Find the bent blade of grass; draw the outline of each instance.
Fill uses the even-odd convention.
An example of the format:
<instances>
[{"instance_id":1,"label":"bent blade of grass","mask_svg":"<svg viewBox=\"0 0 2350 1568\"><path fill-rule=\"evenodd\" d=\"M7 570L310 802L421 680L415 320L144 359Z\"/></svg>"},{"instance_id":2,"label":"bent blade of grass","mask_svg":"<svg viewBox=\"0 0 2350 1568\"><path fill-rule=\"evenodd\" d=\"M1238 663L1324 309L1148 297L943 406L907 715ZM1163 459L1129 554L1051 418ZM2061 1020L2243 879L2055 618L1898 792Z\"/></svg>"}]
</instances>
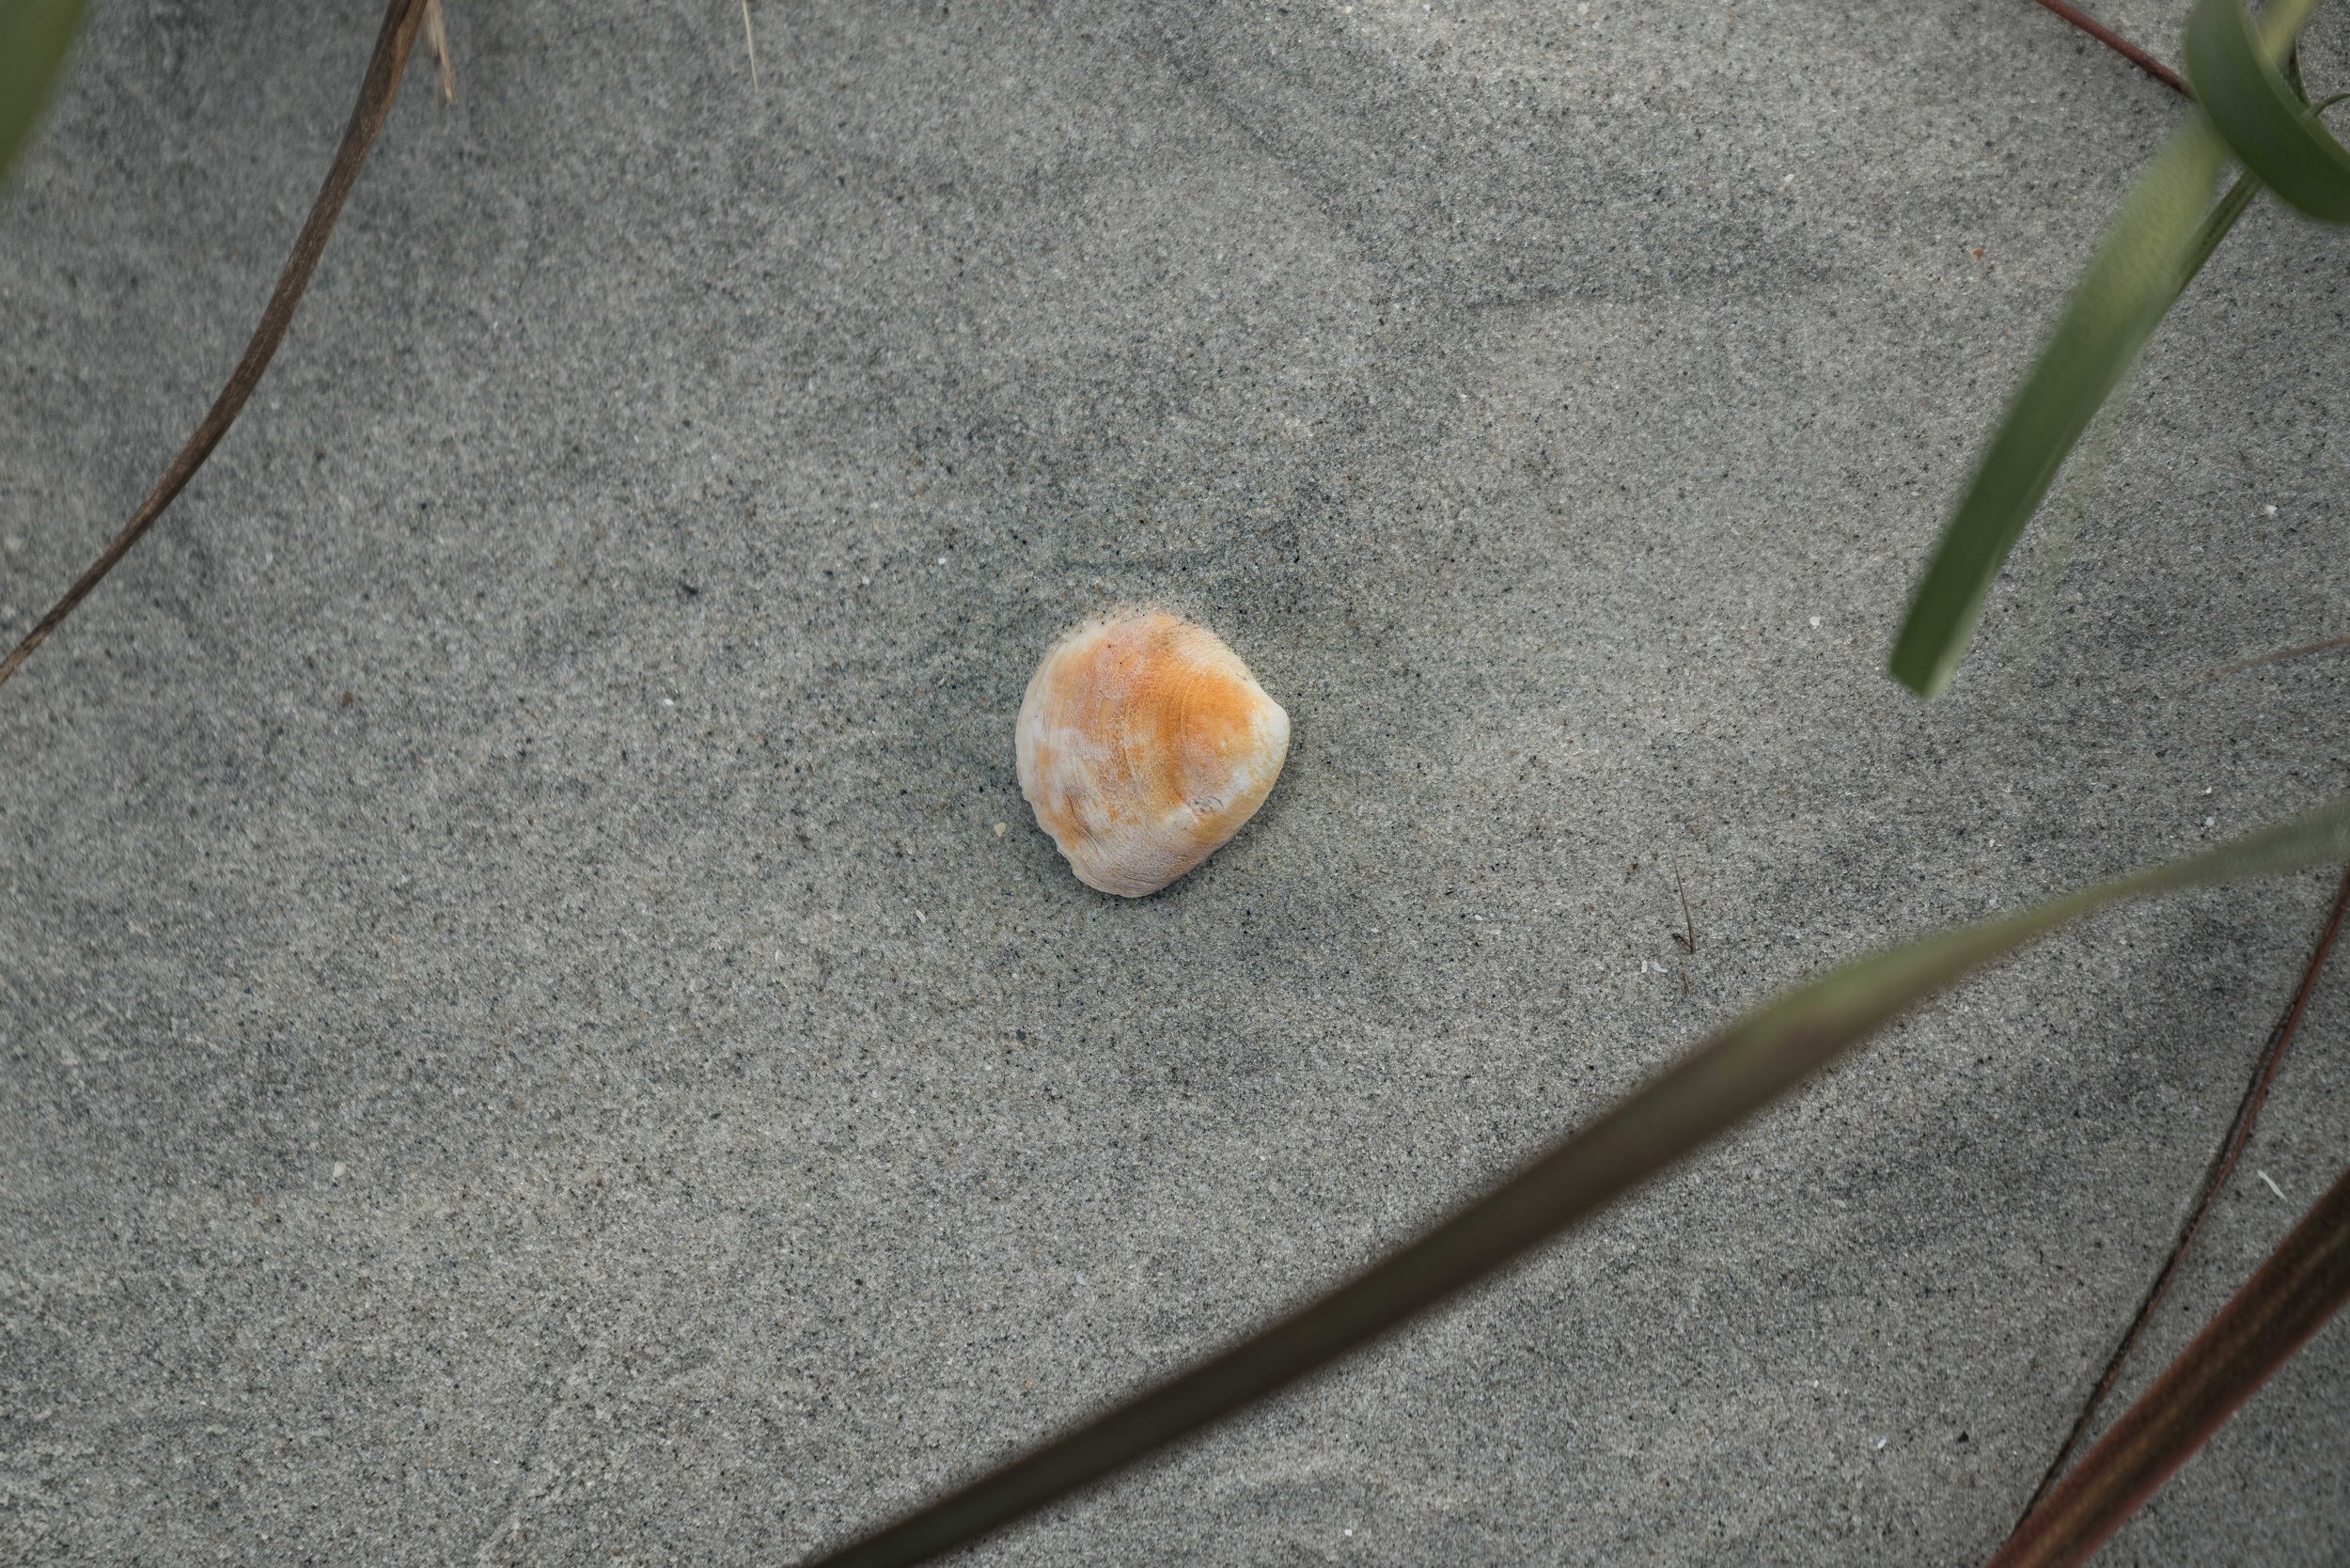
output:
<instances>
[{"instance_id":1,"label":"bent blade of grass","mask_svg":"<svg viewBox=\"0 0 2350 1568\"><path fill-rule=\"evenodd\" d=\"M81 20L84 0L0 0L0 179L4 179L50 96Z\"/></svg>"},{"instance_id":2,"label":"bent blade of grass","mask_svg":"<svg viewBox=\"0 0 2350 1568\"><path fill-rule=\"evenodd\" d=\"M2263 29L2256 29L2241 0L2199 0L2190 17L2185 42L2186 62L2201 105L2235 156L2282 199L2312 217L2334 223L2350 222L2350 151L2323 126L2314 111L2278 62ZM2271 28L2295 20L2275 14L2292 8L2278 5L2265 19Z\"/></svg>"},{"instance_id":3,"label":"bent blade of grass","mask_svg":"<svg viewBox=\"0 0 2350 1568\"><path fill-rule=\"evenodd\" d=\"M2198 232L2226 158L2226 146L2205 117L2196 110L2168 141L2130 191L1990 444L1916 592L1888 663L1892 675L1929 700L1947 688L1971 639L1994 579L2096 411L2138 356L2188 280Z\"/></svg>"},{"instance_id":4,"label":"bent blade of grass","mask_svg":"<svg viewBox=\"0 0 2350 1568\"><path fill-rule=\"evenodd\" d=\"M2189 232L2225 162L2230 140L2199 106L2166 144L2127 196L1996 434L1918 588L1888 664L1894 677L1928 700L1946 690L1973 636L1994 580L2082 433L2167 314L2258 191L2257 165ZM2222 95L2258 102L2235 112L2270 125L2280 112L2269 100L2282 93L2304 160L2340 149L2292 83L2278 73L2316 0L2272 0L2256 25L2244 19L2241 0L2200 0L2189 35L2199 24L2230 53Z\"/></svg>"},{"instance_id":5,"label":"bent blade of grass","mask_svg":"<svg viewBox=\"0 0 2350 1568\"><path fill-rule=\"evenodd\" d=\"M1975 970L2062 924L2115 902L2166 890L2350 861L2350 795L2300 818L2189 858L2084 890L2013 916L1939 933L1846 965L1745 1016L1590 1126L1342 1286L1246 1341L983 1475L955 1492L810 1563L810 1568L903 1568L952 1550L1102 1478L1362 1346L1465 1286L1495 1272L1753 1114L1881 1027Z\"/></svg>"},{"instance_id":6,"label":"bent blade of grass","mask_svg":"<svg viewBox=\"0 0 2350 1568\"><path fill-rule=\"evenodd\" d=\"M2102 479L2120 426L2127 369L2092 416L2066 475L2066 488L2056 504L2046 570L2031 593L2031 609L2015 669L2018 682L2029 680L2046 638L2054 605L2089 509ZM2242 174L2205 215L2187 249L2182 286L2196 277L2262 188L2255 176ZM2340 95L2317 104L2320 111L2350 96Z\"/></svg>"},{"instance_id":7,"label":"bent blade of grass","mask_svg":"<svg viewBox=\"0 0 2350 1568\"><path fill-rule=\"evenodd\" d=\"M2193 1341L2001 1547L1990 1568L2062 1568L2085 1560L2213 1435L2291 1356L2350 1300L2350 1170L2345 1172Z\"/></svg>"}]
</instances>

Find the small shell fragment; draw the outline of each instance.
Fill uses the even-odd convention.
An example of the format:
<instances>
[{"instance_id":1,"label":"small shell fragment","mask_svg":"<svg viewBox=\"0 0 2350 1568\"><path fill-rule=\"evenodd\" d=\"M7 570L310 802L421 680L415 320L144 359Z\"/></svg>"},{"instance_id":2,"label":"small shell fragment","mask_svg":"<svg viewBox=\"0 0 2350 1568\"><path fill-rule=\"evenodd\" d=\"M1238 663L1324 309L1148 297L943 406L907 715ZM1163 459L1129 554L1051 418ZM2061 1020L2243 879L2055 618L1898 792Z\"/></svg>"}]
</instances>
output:
<instances>
[{"instance_id":1,"label":"small shell fragment","mask_svg":"<svg viewBox=\"0 0 2350 1568\"><path fill-rule=\"evenodd\" d=\"M1208 630L1163 611L1133 611L1085 622L1048 651L1027 687L1016 729L1017 768L1024 795L1081 881L1106 893L1137 898L1160 889L1196 867L1233 836L1265 800L1286 760L1289 718L1226 644Z\"/></svg>"}]
</instances>

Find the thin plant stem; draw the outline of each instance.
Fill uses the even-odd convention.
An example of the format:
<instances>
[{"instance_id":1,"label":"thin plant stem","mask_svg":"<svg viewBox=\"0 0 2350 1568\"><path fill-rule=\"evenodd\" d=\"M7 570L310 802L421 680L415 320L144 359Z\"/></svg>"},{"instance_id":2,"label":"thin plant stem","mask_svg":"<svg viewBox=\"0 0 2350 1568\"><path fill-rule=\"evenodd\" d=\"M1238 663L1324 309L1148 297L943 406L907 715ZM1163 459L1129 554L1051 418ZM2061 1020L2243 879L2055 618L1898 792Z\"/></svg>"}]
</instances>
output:
<instances>
[{"instance_id":1,"label":"thin plant stem","mask_svg":"<svg viewBox=\"0 0 2350 1568\"><path fill-rule=\"evenodd\" d=\"M2336 650L2350 647L2350 635L2312 642L2248 660L2217 667L2186 683L2188 690L2230 675Z\"/></svg>"},{"instance_id":2,"label":"thin plant stem","mask_svg":"<svg viewBox=\"0 0 2350 1568\"><path fill-rule=\"evenodd\" d=\"M283 340L337 221L391 108L429 0L391 0L341 142L254 334L217 398L148 496L115 539L0 664L0 683L5 683L143 537L200 468L241 413Z\"/></svg>"},{"instance_id":3,"label":"thin plant stem","mask_svg":"<svg viewBox=\"0 0 2350 1568\"><path fill-rule=\"evenodd\" d=\"M2170 1252L2065 1438L2019 1517L2018 1529L2054 1487L2153 1319L2249 1139L2278 1072L2303 1018L2350 906L2350 867L2346 869L2301 980L2286 1011L2259 1055L2237 1111L2210 1162L2196 1200Z\"/></svg>"},{"instance_id":4,"label":"thin plant stem","mask_svg":"<svg viewBox=\"0 0 2350 1568\"><path fill-rule=\"evenodd\" d=\"M2029 1514L1992 1560L1989 1568L2071 1568L2085 1561L2350 1299L2350 1171L2344 1172L2221 1309L2040 1508Z\"/></svg>"},{"instance_id":5,"label":"thin plant stem","mask_svg":"<svg viewBox=\"0 0 2350 1568\"><path fill-rule=\"evenodd\" d=\"M2132 43L2064 0L2036 0L2043 8L2118 54L2181 96L2193 99L2192 88L2176 72L2141 48Z\"/></svg>"}]
</instances>

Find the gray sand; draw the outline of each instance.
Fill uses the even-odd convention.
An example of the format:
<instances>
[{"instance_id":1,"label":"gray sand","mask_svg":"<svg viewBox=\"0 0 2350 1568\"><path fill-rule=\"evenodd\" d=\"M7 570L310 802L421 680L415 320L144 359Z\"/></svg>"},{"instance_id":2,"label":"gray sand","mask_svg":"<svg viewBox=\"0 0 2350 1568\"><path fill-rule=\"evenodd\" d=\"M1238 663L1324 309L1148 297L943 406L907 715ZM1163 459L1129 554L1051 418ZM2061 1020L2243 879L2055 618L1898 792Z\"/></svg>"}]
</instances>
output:
<instances>
[{"instance_id":1,"label":"gray sand","mask_svg":"<svg viewBox=\"0 0 2350 1568\"><path fill-rule=\"evenodd\" d=\"M2070 555L2033 536L1952 698L1924 709L1880 673L1896 610L1998 409L2131 175L2179 113L2165 90L2021 0L1736 6L754 6L756 87L737 4L452 3L460 103L414 75L271 380L176 511L0 701L0 1560L94 1563L782 1563L1216 1345L1403 1237L1775 989L1875 945L2234 835L2350 787L2340 660L2187 685L2210 666L2350 629L2350 365L2342 235L2258 208L2161 336ZM2137 1301L2306 957L2332 882L2316 874L2103 917L1957 994L1733 1139L1378 1351L975 1554L985 1564L1973 1562L1998 1541ZM242 345L337 134L377 21L364 0L112 0L0 217L0 608L12 638L129 512ZM1296 721L1289 770L1261 817L1201 871L1140 903L1081 888L1026 814L1011 771L1011 716L1037 655L1080 614L1126 599L1176 604L1225 635ZM2337 1324L2128 1529L2111 1562L2338 1563L2350 1528L2350 1330ZM2132 1388L2142 1385L2332 1178L2350 1145L2350 980L2336 972ZM2170 54L2185 5L2137 0L2114 12ZM2329 7L2311 81L2335 88L2349 28Z\"/></svg>"}]
</instances>

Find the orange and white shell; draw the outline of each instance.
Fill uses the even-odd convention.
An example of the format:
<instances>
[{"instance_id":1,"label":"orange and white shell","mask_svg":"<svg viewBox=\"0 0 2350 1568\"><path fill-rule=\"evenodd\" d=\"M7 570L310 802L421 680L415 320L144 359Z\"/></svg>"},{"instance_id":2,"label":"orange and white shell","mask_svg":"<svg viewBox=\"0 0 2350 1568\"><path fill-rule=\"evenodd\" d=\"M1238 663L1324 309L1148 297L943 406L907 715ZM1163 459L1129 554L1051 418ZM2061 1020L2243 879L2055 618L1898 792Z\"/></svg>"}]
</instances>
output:
<instances>
[{"instance_id":1,"label":"orange and white shell","mask_svg":"<svg viewBox=\"0 0 2350 1568\"><path fill-rule=\"evenodd\" d=\"M1086 622L1062 638L1045 656L1027 687L1016 728L1017 769L1024 795L1081 881L1110 894L1136 898L1156 891L1195 868L1232 837L1267 797L1286 760L1289 718L1223 640L1200 626L1161 611L1139 611Z\"/></svg>"}]
</instances>

